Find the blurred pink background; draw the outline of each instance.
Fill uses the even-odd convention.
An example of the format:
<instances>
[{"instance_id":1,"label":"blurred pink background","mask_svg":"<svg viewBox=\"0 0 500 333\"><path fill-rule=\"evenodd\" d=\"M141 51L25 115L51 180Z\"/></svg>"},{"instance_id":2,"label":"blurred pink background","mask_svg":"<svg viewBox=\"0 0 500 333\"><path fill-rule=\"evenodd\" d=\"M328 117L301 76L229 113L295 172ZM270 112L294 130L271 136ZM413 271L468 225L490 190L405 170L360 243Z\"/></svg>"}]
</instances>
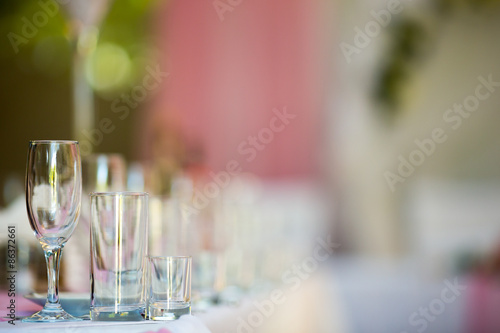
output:
<instances>
[{"instance_id":1,"label":"blurred pink background","mask_svg":"<svg viewBox=\"0 0 500 333\"><path fill-rule=\"evenodd\" d=\"M203 150L206 164L213 170L223 170L230 159L239 160L243 170L264 177L309 177L317 174L320 143L320 128L324 104L325 82L328 75L328 60L324 51L325 28L322 24L319 2L302 0L280 0L274 1L259 0L244 2L223 14L224 22L220 20L211 1L176 1L165 7L158 17L159 42L164 55L159 66L170 73L164 88L153 102L152 110L147 116L144 133L152 133L151 128L177 129L188 143ZM268 126L273 115L273 107L296 116L283 132L275 133L275 138L249 163L238 151L238 145ZM151 135L143 142L146 147L151 147ZM157 126L158 121L164 122L164 126Z\"/></svg>"}]
</instances>

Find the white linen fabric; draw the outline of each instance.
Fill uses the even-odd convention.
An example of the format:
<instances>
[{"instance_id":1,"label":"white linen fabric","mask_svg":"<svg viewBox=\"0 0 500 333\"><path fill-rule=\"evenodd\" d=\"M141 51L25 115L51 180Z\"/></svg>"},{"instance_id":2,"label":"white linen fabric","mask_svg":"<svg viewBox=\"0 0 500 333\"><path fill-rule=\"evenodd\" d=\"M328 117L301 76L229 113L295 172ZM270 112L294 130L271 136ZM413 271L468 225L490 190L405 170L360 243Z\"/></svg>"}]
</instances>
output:
<instances>
[{"instance_id":1,"label":"white linen fabric","mask_svg":"<svg viewBox=\"0 0 500 333\"><path fill-rule=\"evenodd\" d=\"M7 322L0 322L0 331L5 332L38 332L71 333L88 332L125 333L150 333L154 332L163 333L211 333L208 329L198 318L188 315L184 315L179 320L167 322L153 321L131 322L106 322L102 321L98 322L94 321L70 322L56 323L24 323L17 320L13 326Z\"/></svg>"}]
</instances>

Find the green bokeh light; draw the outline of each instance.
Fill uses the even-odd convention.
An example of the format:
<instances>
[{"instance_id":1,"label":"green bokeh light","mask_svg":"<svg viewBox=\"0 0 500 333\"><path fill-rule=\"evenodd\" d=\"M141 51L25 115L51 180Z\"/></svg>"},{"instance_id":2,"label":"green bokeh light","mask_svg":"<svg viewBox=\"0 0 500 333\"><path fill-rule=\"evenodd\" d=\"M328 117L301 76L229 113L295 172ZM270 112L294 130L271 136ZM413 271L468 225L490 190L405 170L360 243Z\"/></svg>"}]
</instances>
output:
<instances>
[{"instance_id":1,"label":"green bokeh light","mask_svg":"<svg viewBox=\"0 0 500 333\"><path fill-rule=\"evenodd\" d=\"M118 45L113 43L101 43L91 55L86 64L86 76L89 83L96 91L107 93L111 93L119 90L128 84L131 77L132 66L132 62L128 54L125 49Z\"/></svg>"}]
</instances>

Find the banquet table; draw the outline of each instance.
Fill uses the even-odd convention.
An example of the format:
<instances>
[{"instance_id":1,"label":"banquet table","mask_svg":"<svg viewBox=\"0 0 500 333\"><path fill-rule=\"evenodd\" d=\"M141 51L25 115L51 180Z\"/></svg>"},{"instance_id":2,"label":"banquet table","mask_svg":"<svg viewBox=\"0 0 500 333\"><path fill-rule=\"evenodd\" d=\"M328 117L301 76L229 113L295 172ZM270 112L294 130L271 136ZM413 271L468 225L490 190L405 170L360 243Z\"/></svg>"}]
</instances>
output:
<instances>
[{"instance_id":1,"label":"banquet table","mask_svg":"<svg viewBox=\"0 0 500 333\"><path fill-rule=\"evenodd\" d=\"M62 332L66 333L81 332L85 332L128 333L151 333L155 332L162 333L211 333L210 331L200 319L195 316L189 315L182 316L179 320L166 322L152 321L130 322L97 322L88 320L76 322L48 323L24 323L19 320L14 320L14 325L10 324L7 315L6 306L10 301L6 292L2 291L0 295L0 304L2 305L0 311L0 332ZM35 304L21 296L15 297L16 303L16 317L22 317L27 316L41 309L41 306Z\"/></svg>"},{"instance_id":2,"label":"banquet table","mask_svg":"<svg viewBox=\"0 0 500 333\"><path fill-rule=\"evenodd\" d=\"M463 277L447 276L435 278L424 274L422 267L411 260L399 262L374 262L364 259L346 257L334 259L301 284L297 290L289 290L286 285L279 287L286 293L286 302L276 305L272 314L264 320L261 326L244 329L242 322L255 323L256 303L263 304L268 297L244 299L238 306L220 305L210 307L202 312L193 311L194 316L185 316L174 322L132 322L128 323L92 322L88 321L68 324L31 324L16 322L15 326L10 325L5 318L8 299L3 291L0 296L0 332L34 332L112 332L205 333L273 333L277 332L298 333L310 332L317 333L356 333L417 332L420 327L413 325L408 319L423 307L431 307L442 294L447 285L446 281L455 282L468 287L451 303L446 305L445 310L429 323L424 333L500 333L500 319L496 313L500 303L500 285L497 280L479 275ZM22 317L39 310L39 306L18 295L16 299L16 315Z\"/></svg>"}]
</instances>

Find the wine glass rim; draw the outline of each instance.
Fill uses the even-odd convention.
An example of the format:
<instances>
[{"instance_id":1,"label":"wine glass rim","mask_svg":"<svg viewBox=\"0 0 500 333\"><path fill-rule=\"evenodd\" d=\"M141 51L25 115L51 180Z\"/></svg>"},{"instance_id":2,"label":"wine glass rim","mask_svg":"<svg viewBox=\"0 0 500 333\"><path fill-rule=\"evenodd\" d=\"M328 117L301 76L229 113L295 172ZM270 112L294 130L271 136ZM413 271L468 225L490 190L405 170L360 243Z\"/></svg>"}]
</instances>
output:
<instances>
[{"instance_id":1,"label":"wine glass rim","mask_svg":"<svg viewBox=\"0 0 500 333\"><path fill-rule=\"evenodd\" d=\"M54 143L61 144L77 144L80 142L73 140L31 140L28 142L32 143L41 144L50 144Z\"/></svg>"},{"instance_id":2,"label":"wine glass rim","mask_svg":"<svg viewBox=\"0 0 500 333\"><path fill-rule=\"evenodd\" d=\"M93 196L132 196L130 197L139 196L146 196L150 195L146 192L142 192L124 191L118 191L114 192L92 192L88 195Z\"/></svg>"}]
</instances>

